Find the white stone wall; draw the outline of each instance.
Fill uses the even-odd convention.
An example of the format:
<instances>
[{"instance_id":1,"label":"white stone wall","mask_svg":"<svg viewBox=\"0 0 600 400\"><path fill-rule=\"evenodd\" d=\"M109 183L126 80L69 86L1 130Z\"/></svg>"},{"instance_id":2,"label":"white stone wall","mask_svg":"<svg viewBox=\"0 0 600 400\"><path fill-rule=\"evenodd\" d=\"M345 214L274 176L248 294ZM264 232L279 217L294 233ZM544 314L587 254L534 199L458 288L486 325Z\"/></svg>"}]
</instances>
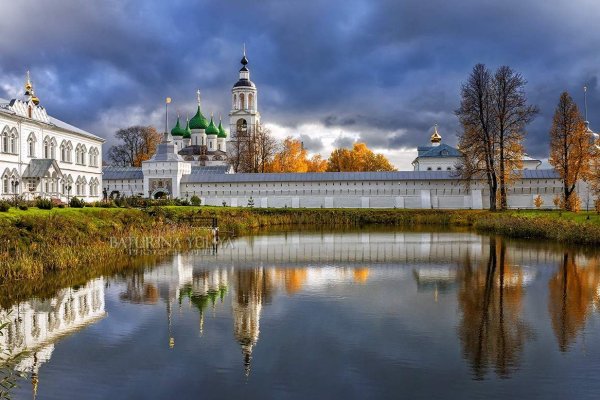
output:
<instances>
[{"instance_id":1,"label":"white stone wall","mask_svg":"<svg viewBox=\"0 0 600 400\"><path fill-rule=\"evenodd\" d=\"M457 180L410 180L412 181L334 182L265 182L182 183L180 189L181 197L198 196L203 200L203 204L221 206L223 202L230 206L247 206L250 196L254 201L254 207L297 208L391 208L476 209L489 207L488 191L484 182L474 182L469 190L465 189L464 184ZM542 208L554 208L553 198L561 193L561 182L557 179L522 179L516 181L509 191L509 208L535 208L533 201L538 194L544 201ZM257 173L257 181L262 176Z\"/></svg>"},{"instance_id":2,"label":"white stone wall","mask_svg":"<svg viewBox=\"0 0 600 400\"><path fill-rule=\"evenodd\" d=\"M102 148L103 140L64 129L26 118L3 113L0 113L0 135L5 130L11 131L15 129L18 135L18 150L16 154L5 152L0 142L0 179L7 170L17 170L19 178L18 194L30 199L38 196L56 198L66 202L68 192L62 190L62 184L58 182L54 191L46 192L44 183L40 182L32 192L20 178L32 159L41 159L46 158L44 152L44 140L51 140L54 144L54 158L51 153L48 157L55 159L65 179L70 179L72 188L70 192L70 197L76 196L88 201L100 200L102 195ZM62 142L71 144L71 161L62 161L61 156L61 146ZM77 163L76 150L79 146L85 146L85 155L84 164ZM78 179L85 182L85 192L77 196L76 189L76 183ZM0 198L13 198L12 188L8 188L11 193L6 193L3 187L0 183ZM97 150L96 166L90 165L90 153L92 149ZM94 196L90 191L90 184L91 180L97 181L98 192ZM29 154L29 137L35 138L33 155Z\"/></svg>"},{"instance_id":3,"label":"white stone wall","mask_svg":"<svg viewBox=\"0 0 600 400\"><path fill-rule=\"evenodd\" d=\"M106 179L102 182L104 183L104 188L106 188L109 196L112 192L118 191L121 197L125 196L128 197L136 196L147 197L148 194L144 192L144 183L143 179L112 179L110 180Z\"/></svg>"},{"instance_id":4,"label":"white stone wall","mask_svg":"<svg viewBox=\"0 0 600 400\"><path fill-rule=\"evenodd\" d=\"M460 159L457 157L448 157L444 158L430 157L420 157L414 164L414 171L439 171L456 170L456 165Z\"/></svg>"}]
</instances>

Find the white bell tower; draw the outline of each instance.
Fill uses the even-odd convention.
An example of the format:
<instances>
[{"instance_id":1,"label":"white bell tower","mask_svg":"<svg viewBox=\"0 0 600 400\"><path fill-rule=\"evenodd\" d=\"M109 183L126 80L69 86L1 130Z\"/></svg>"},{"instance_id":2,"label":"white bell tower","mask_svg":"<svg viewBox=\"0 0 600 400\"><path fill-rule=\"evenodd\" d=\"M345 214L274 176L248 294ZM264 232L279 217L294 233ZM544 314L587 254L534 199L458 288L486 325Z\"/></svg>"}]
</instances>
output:
<instances>
[{"instance_id":1,"label":"white bell tower","mask_svg":"<svg viewBox=\"0 0 600 400\"><path fill-rule=\"evenodd\" d=\"M248 67L248 60L246 57L245 44L244 46L243 57L241 60L242 67L239 72L239 79L234 85L232 91L232 108L229 114L230 120L230 133L233 140L236 137L249 135L253 133L260 122L260 116L257 105L257 90L255 85L250 79L250 73Z\"/></svg>"}]
</instances>

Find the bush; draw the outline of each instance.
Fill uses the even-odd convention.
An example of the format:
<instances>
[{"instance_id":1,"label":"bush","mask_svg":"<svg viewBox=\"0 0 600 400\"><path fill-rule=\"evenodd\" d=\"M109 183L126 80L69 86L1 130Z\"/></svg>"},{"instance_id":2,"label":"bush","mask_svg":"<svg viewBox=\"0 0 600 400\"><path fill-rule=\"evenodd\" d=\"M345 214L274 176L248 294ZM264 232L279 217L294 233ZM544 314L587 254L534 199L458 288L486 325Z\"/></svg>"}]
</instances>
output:
<instances>
[{"instance_id":1,"label":"bush","mask_svg":"<svg viewBox=\"0 0 600 400\"><path fill-rule=\"evenodd\" d=\"M191 205L189 201L190 200L184 199L176 199L175 202L176 205L181 206L189 206Z\"/></svg>"},{"instance_id":2,"label":"bush","mask_svg":"<svg viewBox=\"0 0 600 400\"><path fill-rule=\"evenodd\" d=\"M0 212L5 212L9 211L9 210L11 206L9 202L3 200L1 201L0 202Z\"/></svg>"},{"instance_id":3,"label":"bush","mask_svg":"<svg viewBox=\"0 0 600 400\"><path fill-rule=\"evenodd\" d=\"M86 203L82 200L76 197L74 197L70 200L69 205L70 207L75 208L81 208L85 207Z\"/></svg>"},{"instance_id":4,"label":"bush","mask_svg":"<svg viewBox=\"0 0 600 400\"><path fill-rule=\"evenodd\" d=\"M27 204L23 203L22 203L20 204L19 204L18 208L24 211L29 209L27 208L29 208Z\"/></svg>"},{"instance_id":5,"label":"bush","mask_svg":"<svg viewBox=\"0 0 600 400\"><path fill-rule=\"evenodd\" d=\"M191 204L194 206L200 206L201 204L201 199L197 196L195 195L191 197Z\"/></svg>"},{"instance_id":6,"label":"bush","mask_svg":"<svg viewBox=\"0 0 600 400\"><path fill-rule=\"evenodd\" d=\"M82 208L86 206L86 202L84 200L77 197L73 197L70 201L69 203L69 207L76 208Z\"/></svg>"},{"instance_id":7,"label":"bush","mask_svg":"<svg viewBox=\"0 0 600 400\"><path fill-rule=\"evenodd\" d=\"M544 202L540 195L538 194L534 199L534 204L537 209L540 209L544 203Z\"/></svg>"},{"instance_id":8,"label":"bush","mask_svg":"<svg viewBox=\"0 0 600 400\"><path fill-rule=\"evenodd\" d=\"M54 207L54 203L49 199L39 198L36 202L36 207L40 209L50 210Z\"/></svg>"},{"instance_id":9,"label":"bush","mask_svg":"<svg viewBox=\"0 0 600 400\"><path fill-rule=\"evenodd\" d=\"M60 204L59 203L58 208L65 208L65 204Z\"/></svg>"}]
</instances>

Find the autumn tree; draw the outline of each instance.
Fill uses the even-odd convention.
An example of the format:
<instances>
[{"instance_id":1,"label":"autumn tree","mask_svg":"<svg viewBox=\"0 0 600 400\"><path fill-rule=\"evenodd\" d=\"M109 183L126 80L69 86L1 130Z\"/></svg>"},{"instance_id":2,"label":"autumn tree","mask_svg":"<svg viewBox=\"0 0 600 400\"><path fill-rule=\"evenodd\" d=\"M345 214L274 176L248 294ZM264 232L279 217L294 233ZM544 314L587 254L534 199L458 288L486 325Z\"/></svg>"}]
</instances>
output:
<instances>
[{"instance_id":1,"label":"autumn tree","mask_svg":"<svg viewBox=\"0 0 600 400\"><path fill-rule=\"evenodd\" d=\"M321 155L320 154L316 154L311 157L311 158L307 160L307 172L325 172L327 169L327 160L323 159Z\"/></svg>"},{"instance_id":2,"label":"autumn tree","mask_svg":"<svg viewBox=\"0 0 600 400\"><path fill-rule=\"evenodd\" d=\"M550 130L550 153L549 162L559 174L563 182L563 194L562 203L567 210L573 210L573 197L577 182L580 178L585 178L589 171L592 153L589 138L586 132L585 124L576 104L567 92L562 92L554 114L552 126Z\"/></svg>"},{"instance_id":3,"label":"autumn tree","mask_svg":"<svg viewBox=\"0 0 600 400\"><path fill-rule=\"evenodd\" d=\"M131 166L140 167L142 162L151 158L156 151L157 145L162 141L162 135L156 131L155 127L147 126L131 126L131 127L119 129L114 136L122 142L109 148L108 157L112 164L118 166Z\"/></svg>"},{"instance_id":4,"label":"autumn tree","mask_svg":"<svg viewBox=\"0 0 600 400\"><path fill-rule=\"evenodd\" d=\"M353 149L339 148L333 150L328 160L327 171L334 172L344 172L348 171L353 172L380 171L392 171L396 170L383 154L375 153L367 147L366 143L354 143Z\"/></svg>"},{"instance_id":5,"label":"autumn tree","mask_svg":"<svg viewBox=\"0 0 600 400\"><path fill-rule=\"evenodd\" d=\"M459 170L468 187L475 178L485 177L489 192L490 210L496 210L498 194L500 195L500 208L507 208L507 188L512 178L516 176L522 164L523 150L522 144L526 126L538 112L537 107L528 104L524 91L526 81L509 67L500 67L494 75L484 64L476 64L467 80L461 87L461 104L456 112L463 129L459 137L459 147L463 150Z\"/></svg>"},{"instance_id":6,"label":"autumn tree","mask_svg":"<svg viewBox=\"0 0 600 400\"><path fill-rule=\"evenodd\" d=\"M301 141L288 136L283 142L279 151L275 153L272 161L267 166L266 171L279 173L290 172L308 172L308 163L307 152L304 148Z\"/></svg>"}]
</instances>

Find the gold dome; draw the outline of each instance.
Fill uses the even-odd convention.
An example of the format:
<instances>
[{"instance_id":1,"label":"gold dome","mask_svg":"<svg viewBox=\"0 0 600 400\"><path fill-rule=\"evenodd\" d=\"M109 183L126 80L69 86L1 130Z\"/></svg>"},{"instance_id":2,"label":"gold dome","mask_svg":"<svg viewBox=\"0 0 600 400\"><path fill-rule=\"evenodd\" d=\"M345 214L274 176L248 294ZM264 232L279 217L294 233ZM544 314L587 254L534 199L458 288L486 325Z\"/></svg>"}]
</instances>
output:
<instances>
[{"instance_id":1,"label":"gold dome","mask_svg":"<svg viewBox=\"0 0 600 400\"><path fill-rule=\"evenodd\" d=\"M435 124L433 134L432 134L430 139L431 143L440 143L442 139L441 135L438 132L437 128L437 124Z\"/></svg>"}]
</instances>

